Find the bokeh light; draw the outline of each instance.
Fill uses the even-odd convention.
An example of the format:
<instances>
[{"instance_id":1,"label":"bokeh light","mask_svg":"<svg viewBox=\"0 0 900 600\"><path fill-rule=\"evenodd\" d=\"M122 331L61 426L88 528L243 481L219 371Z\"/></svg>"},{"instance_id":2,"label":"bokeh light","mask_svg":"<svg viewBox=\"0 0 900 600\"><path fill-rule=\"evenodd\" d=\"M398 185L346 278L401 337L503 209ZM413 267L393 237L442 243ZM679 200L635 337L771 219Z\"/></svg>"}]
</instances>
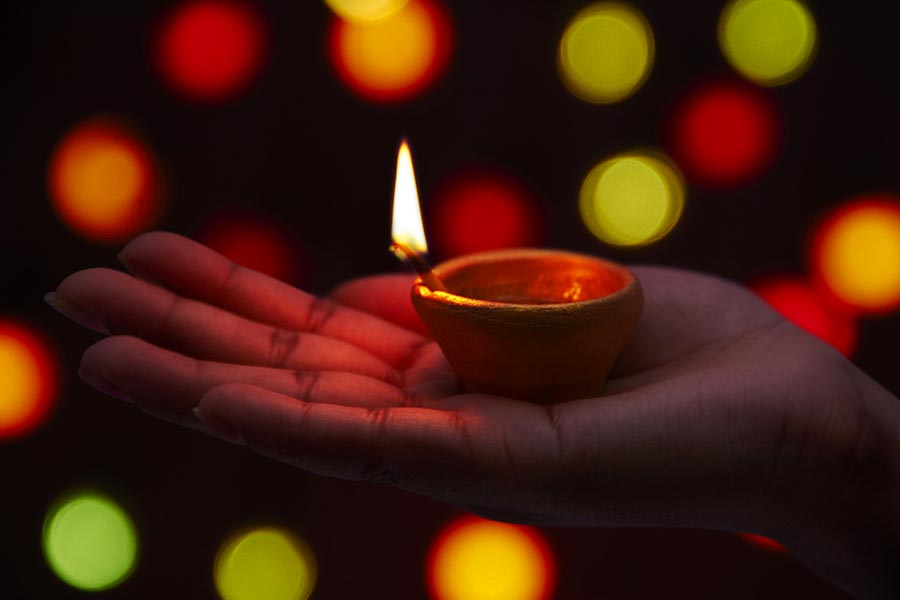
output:
<instances>
[{"instance_id":1,"label":"bokeh light","mask_svg":"<svg viewBox=\"0 0 900 600\"><path fill-rule=\"evenodd\" d=\"M240 0L194 0L178 4L163 18L154 40L154 57L156 65L164 80L175 91L192 100L204 102L220 101L234 96L244 90L259 75L267 50L267 29L261 16L253 6Z\"/></svg>"},{"instance_id":2,"label":"bokeh light","mask_svg":"<svg viewBox=\"0 0 900 600\"><path fill-rule=\"evenodd\" d=\"M616 2L599 2L584 8L568 24L561 39L558 55L558 66L561 80L573 94L585 101L603 104L617 102L633 94L645 81L652 68L654 56L654 41L651 27L641 13L629 4Z\"/></svg>"},{"instance_id":3,"label":"bokeh light","mask_svg":"<svg viewBox=\"0 0 900 600\"><path fill-rule=\"evenodd\" d=\"M317 567L315 557L306 543L286 530L272 527L263 527L237 533L224 542L217 553L214 568L214 581L216 589L223 600L305 600L313 591L317 575Z\"/></svg>"},{"instance_id":4,"label":"bokeh light","mask_svg":"<svg viewBox=\"0 0 900 600\"><path fill-rule=\"evenodd\" d=\"M739 533L738 535L747 542L757 547L768 551L782 553L787 553L788 551L785 547L778 542L768 537L747 533Z\"/></svg>"},{"instance_id":5,"label":"bokeh light","mask_svg":"<svg viewBox=\"0 0 900 600\"><path fill-rule=\"evenodd\" d=\"M817 43L817 30L815 20L806 5L797 0L733 0L724 9L719 20L718 35L720 46L727 60L743 76L761 85L780 85L794 80L807 70L812 61Z\"/></svg>"},{"instance_id":6,"label":"bokeh light","mask_svg":"<svg viewBox=\"0 0 900 600\"><path fill-rule=\"evenodd\" d=\"M126 579L136 566L138 551L137 533L131 520L124 510L113 500L96 492L85 491L71 494L58 501L49 511L45 520L43 532L43 547L46 560L58 577L71 586L84 590L96 591L112 588Z\"/></svg>"},{"instance_id":7,"label":"bokeh light","mask_svg":"<svg viewBox=\"0 0 900 600\"><path fill-rule=\"evenodd\" d=\"M343 19L355 21L370 22L386 18L402 9L410 0L325 0L331 9Z\"/></svg>"},{"instance_id":8,"label":"bokeh light","mask_svg":"<svg viewBox=\"0 0 900 600\"><path fill-rule=\"evenodd\" d=\"M579 206L582 219L590 231L601 240L610 244L625 246L633 246L650 244L664 237L676 224L683 210L685 193L683 180L677 169L665 157L642 153L626 153L606 160L594 167L585 178L579 196Z\"/></svg>"},{"instance_id":9,"label":"bokeh light","mask_svg":"<svg viewBox=\"0 0 900 600\"><path fill-rule=\"evenodd\" d=\"M235 209L219 212L208 219L199 229L197 233L198 240L238 264L259 271L277 279L293 284L301 284L307 275L301 244L296 235L279 220L257 211Z\"/></svg>"},{"instance_id":10,"label":"bokeh light","mask_svg":"<svg viewBox=\"0 0 900 600\"><path fill-rule=\"evenodd\" d=\"M543 240L542 215L535 197L529 186L514 175L497 170L477 168L452 176L437 189L430 212L430 228L435 247L446 257L504 248L535 246Z\"/></svg>"},{"instance_id":11,"label":"bokeh light","mask_svg":"<svg viewBox=\"0 0 900 600\"><path fill-rule=\"evenodd\" d=\"M433 600L545 600L551 596L555 584L556 570L554 558L548 545L536 530L528 527L497 522L466 516L451 523L440 532L431 548L427 563L427 579Z\"/></svg>"},{"instance_id":12,"label":"bokeh light","mask_svg":"<svg viewBox=\"0 0 900 600\"><path fill-rule=\"evenodd\" d=\"M58 369L56 357L45 337L31 327L9 319L0 318L0 440L18 438L31 432L46 420L54 405L58 388Z\"/></svg>"},{"instance_id":13,"label":"bokeh light","mask_svg":"<svg viewBox=\"0 0 900 600\"><path fill-rule=\"evenodd\" d=\"M835 308L805 280L797 277L778 276L760 280L751 284L751 289L788 320L834 347L847 357L852 356L858 337L858 326L853 317Z\"/></svg>"},{"instance_id":14,"label":"bokeh light","mask_svg":"<svg viewBox=\"0 0 900 600\"><path fill-rule=\"evenodd\" d=\"M781 143L781 128L780 119L773 100L764 90L743 82L726 80L708 83L695 88L678 104L670 117L667 139L669 151L690 181L712 188L727 188L740 186L759 176L773 161Z\"/></svg>"},{"instance_id":15,"label":"bokeh light","mask_svg":"<svg viewBox=\"0 0 900 600\"><path fill-rule=\"evenodd\" d=\"M830 213L815 227L810 249L811 270L818 285L847 307L866 313L883 314L900 307L900 196L886 194L855 198Z\"/></svg>"},{"instance_id":16,"label":"bokeh light","mask_svg":"<svg viewBox=\"0 0 900 600\"><path fill-rule=\"evenodd\" d=\"M49 194L57 215L70 228L84 237L96 242L115 243L131 237L154 224L162 212L162 187L159 174L149 149L123 124L109 118L93 118L84 121L66 133L57 146L50 160L48 179Z\"/></svg>"},{"instance_id":17,"label":"bokeh light","mask_svg":"<svg viewBox=\"0 0 900 600\"><path fill-rule=\"evenodd\" d=\"M332 64L340 79L352 90L368 100L379 102L391 102L409 99L426 89L443 73L449 61L452 43L452 26L446 9L435 0L410 0L402 9L378 21L366 22L336 19L331 29L329 39L329 52Z\"/></svg>"}]
</instances>

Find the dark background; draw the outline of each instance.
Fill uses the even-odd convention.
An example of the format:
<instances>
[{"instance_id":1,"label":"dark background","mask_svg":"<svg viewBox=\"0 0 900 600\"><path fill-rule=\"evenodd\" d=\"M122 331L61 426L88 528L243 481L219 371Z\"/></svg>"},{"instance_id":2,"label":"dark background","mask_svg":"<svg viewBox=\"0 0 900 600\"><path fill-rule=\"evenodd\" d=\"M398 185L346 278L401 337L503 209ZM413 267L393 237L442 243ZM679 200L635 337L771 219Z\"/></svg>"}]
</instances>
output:
<instances>
[{"instance_id":1,"label":"dark background","mask_svg":"<svg viewBox=\"0 0 900 600\"><path fill-rule=\"evenodd\" d=\"M600 108L581 102L566 91L556 74L555 53L563 27L584 2L491 1L447 2L455 27L455 49L449 69L433 88L408 103L378 107L351 94L334 76L324 51L329 10L319 1L259 3L270 25L272 52L260 78L238 101L206 106L185 102L161 86L146 56L152 26L169 3L106 1L55 3L22 2L3 6L4 146L0 227L0 315L23 319L52 334L62 358L63 389L50 421L29 437L0 445L3 481L0 493L0 598L74 598L86 595L62 584L43 562L40 545L41 522L52 499L73 486L92 484L120 498L137 523L142 551L138 570L124 584L103 594L110 598L214 598L210 572L216 549L228 533L245 524L276 523L300 532L318 555L321 576L313 598L424 598L424 557L434 534L457 510L383 486L336 481L311 476L200 434L163 423L87 387L75 376L81 351L97 337L58 316L39 300L68 274L90 266L115 266L116 247L93 244L70 232L53 214L46 192L46 162L63 132L87 116L109 113L128 119L157 153L167 175L170 205L160 227L191 235L211 213L224 207L257 207L285 221L303 242L307 288L320 293L349 278L399 268L387 249L396 145L402 134L412 139L424 211L434 188L446 174L466 165L499 165L531 182L546 217L546 245L598 254L622 261L682 266L745 281L770 273L803 273L808 228L823 211L856 194L900 189L900 54L896 50L896 22L881 2L814 3L821 47L812 68L796 82L772 90L784 118L785 138L779 157L763 177L736 191L712 192L690 187L683 219L668 237L646 248L618 250L596 242L579 220L576 197L583 176L598 160L625 149L658 144L669 107L681 91L698 80L730 73L714 35L723 2L635 1L653 27L658 55L651 76L640 91L624 102ZM841 598L789 556L757 550L728 532L545 529L560 567L556 598L575 600L677 598ZM900 388L895 349L900 320L896 316L863 322L856 364L896 393Z\"/></svg>"}]
</instances>

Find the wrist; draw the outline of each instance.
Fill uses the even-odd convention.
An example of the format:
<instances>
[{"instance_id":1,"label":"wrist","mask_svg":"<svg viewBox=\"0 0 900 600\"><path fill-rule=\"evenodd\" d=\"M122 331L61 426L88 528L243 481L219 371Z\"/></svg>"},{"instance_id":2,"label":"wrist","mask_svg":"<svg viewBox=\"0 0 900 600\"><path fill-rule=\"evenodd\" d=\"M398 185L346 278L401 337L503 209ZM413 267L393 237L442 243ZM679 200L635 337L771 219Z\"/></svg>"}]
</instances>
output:
<instances>
[{"instance_id":1,"label":"wrist","mask_svg":"<svg viewBox=\"0 0 900 600\"><path fill-rule=\"evenodd\" d=\"M843 405L851 408L852 427L840 422L844 412L829 414L814 443L819 446L818 452L810 452L802 463L804 474L797 476L796 489L803 489L783 513L781 527L785 543L812 569L835 584L864 599L900 598L900 401L859 370L847 363L847 373L854 400Z\"/></svg>"}]
</instances>

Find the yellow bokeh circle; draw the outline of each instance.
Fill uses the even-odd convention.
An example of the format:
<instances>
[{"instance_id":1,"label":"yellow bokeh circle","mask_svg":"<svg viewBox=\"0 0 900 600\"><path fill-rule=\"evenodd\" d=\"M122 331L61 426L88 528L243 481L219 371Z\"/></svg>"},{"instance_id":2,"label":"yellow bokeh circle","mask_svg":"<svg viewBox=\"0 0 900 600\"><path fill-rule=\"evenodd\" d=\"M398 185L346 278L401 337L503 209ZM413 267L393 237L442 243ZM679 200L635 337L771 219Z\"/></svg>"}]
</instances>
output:
<instances>
[{"instance_id":1,"label":"yellow bokeh circle","mask_svg":"<svg viewBox=\"0 0 900 600\"><path fill-rule=\"evenodd\" d=\"M746 78L763 85L780 85L794 80L805 72L813 60L817 44L817 29L815 19L807 7L799 0L733 0L723 11L720 17L718 29L719 42L724 55L731 65Z\"/></svg>"},{"instance_id":2,"label":"yellow bokeh circle","mask_svg":"<svg viewBox=\"0 0 900 600\"><path fill-rule=\"evenodd\" d=\"M605 160L592 169L583 182L579 196L579 206L582 219L590 231L601 240L610 244L625 246L636 246L649 244L662 238L674 227L682 213L685 195L683 178L677 169L665 157L642 153L627 153Z\"/></svg>"},{"instance_id":3,"label":"yellow bokeh circle","mask_svg":"<svg viewBox=\"0 0 900 600\"><path fill-rule=\"evenodd\" d=\"M326 4L341 18L353 21L368 22L376 21L390 16L403 8L409 0L325 0Z\"/></svg>"},{"instance_id":4,"label":"yellow bokeh circle","mask_svg":"<svg viewBox=\"0 0 900 600\"><path fill-rule=\"evenodd\" d=\"M214 581L217 592L223 600L306 600L314 590L317 574L317 564L311 549L296 536L282 529L271 527L263 527L239 532L224 542L217 553L214 569Z\"/></svg>"},{"instance_id":5,"label":"yellow bokeh circle","mask_svg":"<svg viewBox=\"0 0 900 600\"><path fill-rule=\"evenodd\" d=\"M896 199L861 200L849 203L837 211L819 227L812 249L813 269L819 280L835 296L844 303L864 312L881 313L896 309L900 304L900 198Z\"/></svg>"},{"instance_id":6,"label":"yellow bokeh circle","mask_svg":"<svg viewBox=\"0 0 900 600\"><path fill-rule=\"evenodd\" d=\"M561 79L571 93L585 101L600 104L614 103L628 97L640 87L649 75L654 60L654 41L651 27L642 14L635 8L625 3L611 2L600 2L591 5L579 12L568 24L561 39L558 55L558 66Z\"/></svg>"},{"instance_id":7,"label":"yellow bokeh circle","mask_svg":"<svg viewBox=\"0 0 900 600\"><path fill-rule=\"evenodd\" d=\"M70 493L56 502L47 514L43 531L43 546L45 558L55 574L66 583L78 589L93 591L107 590L118 585L130 576L136 567L139 553L137 532L133 522L125 510L117 502L102 494L88 490Z\"/></svg>"},{"instance_id":8,"label":"yellow bokeh circle","mask_svg":"<svg viewBox=\"0 0 900 600\"><path fill-rule=\"evenodd\" d=\"M429 561L428 573L432 596L436 600L544 600L550 596L555 582L555 566L546 544L535 531L529 528L470 517L465 517L447 527L435 543Z\"/></svg>"}]
</instances>

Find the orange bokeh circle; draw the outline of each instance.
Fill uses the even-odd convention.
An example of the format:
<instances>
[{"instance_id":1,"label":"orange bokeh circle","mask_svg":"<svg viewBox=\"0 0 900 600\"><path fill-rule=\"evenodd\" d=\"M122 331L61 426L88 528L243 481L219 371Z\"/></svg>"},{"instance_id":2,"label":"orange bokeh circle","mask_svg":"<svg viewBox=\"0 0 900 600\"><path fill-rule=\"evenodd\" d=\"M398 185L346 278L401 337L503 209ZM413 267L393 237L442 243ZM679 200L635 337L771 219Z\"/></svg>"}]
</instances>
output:
<instances>
[{"instance_id":1,"label":"orange bokeh circle","mask_svg":"<svg viewBox=\"0 0 900 600\"><path fill-rule=\"evenodd\" d=\"M62 221L77 233L93 241L111 243L122 241L151 226L160 216L162 209L161 185L157 167L149 149L124 125L109 118L92 118L82 122L66 133L53 152L49 165L48 186L53 207Z\"/></svg>"},{"instance_id":2,"label":"orange bokeh circle","mask_svg":"<svg viewBox=\"0 0 900 600\"><path fill-rule=\"evenodd\" d=\"M59 372L56 354L44 336L31 327L12 320L0 318L0 380L0 439L13 439L27 435L47 419L55 403L59 384Z\"/></svg>"},{"instance_id":3,"label":"orange bokeh circle","mask_svg":"<svg viewBox=\"0 0 900 600\"><path fill-rule=\"evenodd\" d=\"M900 196L889 194L875 194L851 199L827 214L813 229L808 252L811 274L818 289L849 312L877 315L884 315L900 308Z\"/></svg>"},{"instance_id":4,"label":"orange bokeh circle","mask_svg":"<svg viewBox=\"0 0 900 600\"><path fill-rule=\"evenodd\" d=\"M489 597L493 600L547 600L552 596L556 583L556 562L549 544L537 530L531 527L487 520L473 515L464 515L451 522L440 531L432 544L426 560L426 580L431 598L435 600L481 600ZM507 566L526 571L506 572L492 571L490 564L469 562L469 557L482 553L484 549L478 547L479 542L491 544L496 551L506 544L509 554L494 555L501 559L518 554L518 563ZM450 564L461 559L470 563L459 568ZM521 585L530 580L531 587ZM512 592L517 594L515 598L510 597ZM511 584L504 589L504 582ZM485 589L485 584L492 589Z\"/></svg>"},{"instance_id":5,"label":"orange bokeh circle","mask_svg":"<svg viewBox=\"0 0 900 600\"><path fill-rule=\"evenodd\" d=\"M377 102L395 102L409 99L428 88L446 70L451 54L453 33L449 12L436 0L411 0L401 9L388 17L372 22L349 21L335 18L329 34L328 49L333 68L345 85L365 99Z\"/></svg>"}]
</instances>

